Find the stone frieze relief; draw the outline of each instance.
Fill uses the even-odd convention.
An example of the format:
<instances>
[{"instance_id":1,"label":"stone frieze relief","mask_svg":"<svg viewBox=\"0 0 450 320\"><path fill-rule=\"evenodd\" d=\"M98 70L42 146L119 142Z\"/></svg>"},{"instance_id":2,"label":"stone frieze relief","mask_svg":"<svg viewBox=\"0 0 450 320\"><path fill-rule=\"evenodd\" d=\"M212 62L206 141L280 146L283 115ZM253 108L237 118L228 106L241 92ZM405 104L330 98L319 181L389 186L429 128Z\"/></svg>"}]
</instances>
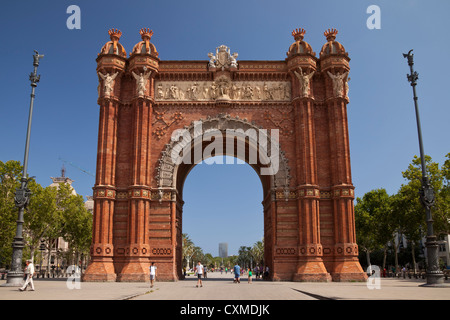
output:
<instances>
[{"instance_id":1,"label":"stone frieze relief","mask_svg":"<svg viewBox=\"0 0 450 320\"><path fill-rule=\"evenodd\" d=\"M155 86L155 97L156 101L213 101L221 99L227 100L248 101L290 101L291 97L291 86L289 81L234 81L224 78L220 78L215 81L156 81Z\"/></svg>"}]
</instances>

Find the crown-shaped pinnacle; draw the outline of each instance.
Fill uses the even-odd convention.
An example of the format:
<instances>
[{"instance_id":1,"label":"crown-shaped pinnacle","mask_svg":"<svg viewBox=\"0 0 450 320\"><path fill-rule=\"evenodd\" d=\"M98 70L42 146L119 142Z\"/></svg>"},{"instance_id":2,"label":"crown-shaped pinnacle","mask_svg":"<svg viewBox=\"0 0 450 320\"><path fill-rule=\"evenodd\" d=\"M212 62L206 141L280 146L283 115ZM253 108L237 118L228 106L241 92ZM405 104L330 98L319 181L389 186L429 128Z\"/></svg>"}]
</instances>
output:
<instances>
[{"instance_id":1,"label":"crown-shaped pinnacle","mask_svg":"<svg viewBox=\"0 0 450 320\"><path fill-rule=\"evenodd\" d=\"M116 40L117 41L119 40L122 34L122 32L120 30L116 29L111 29L108 31L108 35L109 34L112 41Z\"/></svg>"},{"instance_id":2,"label":"crown-shaped pinnacle","mask_svg":"<svg viewBox=\"0 0 450 320\"><path fill-rule=\"evenodd\" d=\"M113 43L113 52L115 53L119 52L118 51L117 45L120 38L122 34L122 33L120 30L116 29L110 29L108 32L110 36L110 38Z\"/></svg>"},{"instance_id":3,"label":"crown-shaped pinnacle","mask_svg":"<svg viewBox=\"0 0 450 320\"><path fill-rule=\"evenodd\" d=\"M150 40L153 34L153 31L148 28L142 28L142 30L141 28L139 32L141 35L141 37L144 41L147 37L148 39L149 40Z\"/></svg>"},{"instance_id":4,"label":"crown-shaped pinnacle","mask_svg":"<svg viewBox=\"0 0 450 320\"><path fill-rule=\"evenodd\" d=\"M299 28L292 31L292 36L294 37L295 41L299 41L303 40L304 35L306 32L303 28Z\"/></svg>"},{"instance_id":5,"label":"crown-shaped pinnacle","mask_svg":"<svg viewBox=\"0 0 450 320\"><path fill-rule=\"evenodd\" d=\"M338 32L338 30L333 28L329 29L324 32L325 38L326 36L327 41L334 41Z\"/></svg>"},{"instance_id":6,"label":"crown-shaped pinnacle","mask_svg":"<svg viewBox=\"0 0 450 320\"><path fill-rule=\"evenodd\" d=\"M141 35L142 40L145 42L145 46L147 54L148 53L150 53L150 40L153 34L153 31L148 28L141 28L139 32Z\"/></svg>"}]
</instances>

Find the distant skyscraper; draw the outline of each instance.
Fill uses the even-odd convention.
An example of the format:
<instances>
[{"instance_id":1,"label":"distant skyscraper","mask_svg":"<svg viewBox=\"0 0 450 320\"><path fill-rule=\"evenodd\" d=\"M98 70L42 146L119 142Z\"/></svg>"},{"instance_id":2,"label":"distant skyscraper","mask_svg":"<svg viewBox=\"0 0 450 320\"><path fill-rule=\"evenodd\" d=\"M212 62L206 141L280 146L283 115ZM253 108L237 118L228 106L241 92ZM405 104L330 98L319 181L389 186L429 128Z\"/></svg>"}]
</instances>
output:
<instances>
[{"instance_id":1,"label":"distant skyscraper","mask_svg":"<svg viewBox=\"0 0 450 320\"><path fill-rule=\"evenodd\" d=\"M228 243L219 243L219 257L223 258L227 258L228 256Z\"/></svg>"}]
</instances>

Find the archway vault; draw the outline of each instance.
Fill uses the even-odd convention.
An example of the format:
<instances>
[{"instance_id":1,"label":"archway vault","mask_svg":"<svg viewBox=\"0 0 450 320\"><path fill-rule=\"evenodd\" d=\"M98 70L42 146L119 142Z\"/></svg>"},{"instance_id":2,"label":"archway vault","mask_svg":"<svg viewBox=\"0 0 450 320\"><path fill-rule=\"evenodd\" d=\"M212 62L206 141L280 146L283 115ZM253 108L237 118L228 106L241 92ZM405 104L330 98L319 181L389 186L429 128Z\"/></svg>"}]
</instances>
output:
<instances>
[{"instance_id":1,"label":"archway vault","mask_svg":"<svg viewBox=\"0 0 450 320\"><path fill-rule=\"evenodd\" d=\"M190 126L186 126L177 133L172 135L171 142L167 144L158 162L156 178L159 189L174 188L178 191L182 190L182 185L189 171L198 163L212 156L226 155L237 158L248 163L257 173L261 180L265 195L274 190L284 190L288 192L291 178L289 164L279 144L277 128L275 137L271 136L269 131L238 116L232 117L228 114L218 114L217 116L193 121ZM208 146L213 146L206 155L205 152ZM173 161L175 156L180 157Z\"/></svg>"},{"instance_id":2,"label":"archway vault","mask_svg":"<svg viewBox=\"0 0 450 320\"><path fill-rule=\"evenodd\" d=\"M147 281L150 262L158 264L159 279L178 280L181 276L181 228L183 200L183 184L190 170L200 161L216 155L231 155L249 163L259 175L263 188L265 258L272 280L317 281L365 280L366 276L359 264L354 225L353 190L351 175L347 118L349 58L342 45L335 41L336 29L327 30L327 41L318 59L303 38L304 29L295 30L295 43L289 47L288 58L282 61L237 61L226 46L221 46L204 61L162 61L150 40L152 31L141 29L142 41L135 46L129 57L119 42L121 32L110 29L111 41L105 44L97 58L97 71L99 75L98 100L100 107L96 182L94 188L94 216L91 261L83 279L87 281Z\"/></svg>"},{"instance_id":3,"label":"archway vault","mask_svg":"<svg viewBox=\"0 0 450 320\"><path fill-rule=\"evenodd\" d=\"M159 201L162 201L164 191L173 191L173 199L176 203L176 219L177 223L175 249L176 253L175 260L176 270L182 271L182 250L183 190L184 183L190 171L202 161L206 161L210 157L226 155L237 158L248 163L255 171L260 179L263 188L264 226L264 242L269 244L273 243L273 235L271 231L271 213L270 209L272 196L278 191L289 195L290 171L287 160L279 145L278 132L275 131L276 137L271 136L265 129L238 117L232 117L228 114L218 114L217 116L199 119L172 135L171 143L167 144L160 158L156 176L159 193ZM265 257L265 261L269 265L273 264L269 247L268 253ZM181 272L176 277L181 278ZM205 181L206 184L212 181Z\"/></svg>"}]
</instances>

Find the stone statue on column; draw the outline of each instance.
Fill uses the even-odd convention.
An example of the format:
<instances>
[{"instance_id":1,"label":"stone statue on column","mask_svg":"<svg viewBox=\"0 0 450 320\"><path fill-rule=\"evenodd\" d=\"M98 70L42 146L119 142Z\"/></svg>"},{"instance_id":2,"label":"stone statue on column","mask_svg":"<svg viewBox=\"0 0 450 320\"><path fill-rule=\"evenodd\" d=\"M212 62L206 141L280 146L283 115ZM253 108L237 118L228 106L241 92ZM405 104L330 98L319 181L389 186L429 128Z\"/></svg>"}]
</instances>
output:
<instances>
[{"instance_id":1,"label":"stone statue on column","mask_svg":"<svg viewBox=\"0 0 450 320\"><path fill-rule=\"evenodd\" d=\"M146 72L146 69L148 68L144 68L144 73L141 72L138 76L133 70L132 72L133 76L136 80L136 90L138 95L141 96L145 95L145 93L147 90L147 83L149 76L150 78L151 71Z\"/></svg>"},{"instance_id":2,"label":"stone statue on column","mask_svg":"<svg viewBox=\"0 0 450 320\"><path fill-rule=\"evenodd\" d=\"M213 68L217 67L215 65L215 60L216 58L214 54L210 52L209 54L208 52L208 56L210 59L208 66L212 68Z\"/></svg>"},{"instance_id":3,"label":"stone statue on column","mask_svg":"<svg viewBox=\"0 0 450 320\"><path fill-rule=\"evenodd\" d=\"M348 74L348 72L342 73L342 74L338 72L336 75L332 74L331 72L327 71L328 74L333 81L333 86L334 96L337 97L343 97L344 91L344 78L346 78Z\"/></svg>"},{"instance_id":4,"label":"stone statue on column","mask_svg":"<svg viewBox=\"0 0 450 320\"><path fill-rule=\"evenodd\" d=\"M116 77L118 74L118 72L112 75L110 73L106 73L106 75L105 75L100 72L97 74L102 78L104 82L103 86L104 90L104 95L109 97L111 93L113 90L114 85L114 81Z\"/></svg>"},{"instance_id":5,"label":"stone statue on column","mask_svg":"<svg viewBox=\"0 0 450 320\"><path fill-rule=\"evenodd\" d=\"M315 72L313 71L309 74L308 75L303 73L301 68L299 66L299 69L300 73L299 73L296 71L294 71L295 74L299 80L300 84L301 94L302 97L308 97L310 94L310 80L314 74Z\"/></svg>"},{"instance_id":6,"label":"stone statue on column","mask_svg":"<svg viewBox=\"0 0 450 320\"><path fill-rule=\"evenodd\" d=\"M237 61L238 53L232 53L234 54L230 55L230 67L233 68L237 68Z\"/></svg>"},{"instance_id":7,"label":"stone statue on column","mask_svg":"<svg viewBox=\"0 0 450 320\"><path fill-rule=\"evenodd\" d=\"M349 86L348 82L352 79L349 77L348 77L345 83L345 87L346 97L347 101L349 101L349 94L348 96L349 90Z\"/></svg>"}]
</instances>

